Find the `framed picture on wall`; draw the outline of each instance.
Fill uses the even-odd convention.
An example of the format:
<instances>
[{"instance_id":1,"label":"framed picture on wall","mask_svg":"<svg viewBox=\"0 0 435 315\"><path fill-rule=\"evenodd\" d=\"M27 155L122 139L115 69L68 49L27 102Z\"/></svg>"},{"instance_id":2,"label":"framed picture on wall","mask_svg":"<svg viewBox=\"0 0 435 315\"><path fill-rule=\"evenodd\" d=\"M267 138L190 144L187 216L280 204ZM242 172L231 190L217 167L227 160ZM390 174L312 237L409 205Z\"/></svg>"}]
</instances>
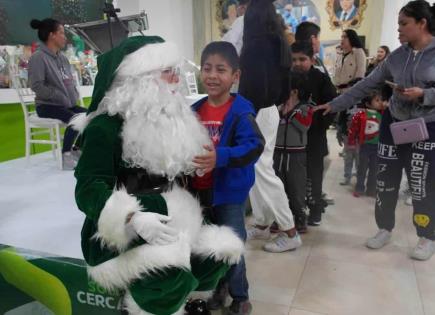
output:
<instances>
[{"instance_id":1,"label":"framed picture on wall","mask_svg":"<svg viewBox=\"0 0 435 315\"><path fill-rule=\"evenodd\" d=\"M327 6L326 8L329 16L329 20L331 29L359 28L363 19L363 13L367 6L366 0L327 0Z\"/></svg>"},{"instance_id":2,"label":"framed picture on wall","mask_svg":"<svg viewBox=\"0 0 435 315\"><path fill-rule=\"evenodd\" d=\"M220 35L223 36L231 27L234 22L238 16L243 15L246 9L246 5L240 5L239 0L218 0L216 3L216 21L218 22L219 26Z\"/></svg>"}]
</instances>

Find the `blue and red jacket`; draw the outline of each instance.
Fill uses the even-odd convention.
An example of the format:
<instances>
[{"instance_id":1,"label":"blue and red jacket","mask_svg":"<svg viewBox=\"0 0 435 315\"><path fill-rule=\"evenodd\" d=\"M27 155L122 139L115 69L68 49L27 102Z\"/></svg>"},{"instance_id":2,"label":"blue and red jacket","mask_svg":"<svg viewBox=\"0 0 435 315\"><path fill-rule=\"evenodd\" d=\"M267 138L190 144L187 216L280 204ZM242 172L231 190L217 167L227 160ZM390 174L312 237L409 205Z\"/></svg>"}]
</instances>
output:
<instances>
[{"instance_id":1,"label":"blue and red jacket","mask_svg":"<svg viewBox=\"0 0 435 315\"><path fill-rule=\"evenodd\" d=\"M255 112L252 105L248 100L237 94L232 94L235 98L224 119L221 137L219 142L216 147L216 166L213 172L213 205L228 204L237 204L244 203L248 196L249 192L255 181L254 165L263 151L265 142L255 120ZM206 97L192 105L192 109L197 112L208 98Z\"/></svg>"}]
</instances>

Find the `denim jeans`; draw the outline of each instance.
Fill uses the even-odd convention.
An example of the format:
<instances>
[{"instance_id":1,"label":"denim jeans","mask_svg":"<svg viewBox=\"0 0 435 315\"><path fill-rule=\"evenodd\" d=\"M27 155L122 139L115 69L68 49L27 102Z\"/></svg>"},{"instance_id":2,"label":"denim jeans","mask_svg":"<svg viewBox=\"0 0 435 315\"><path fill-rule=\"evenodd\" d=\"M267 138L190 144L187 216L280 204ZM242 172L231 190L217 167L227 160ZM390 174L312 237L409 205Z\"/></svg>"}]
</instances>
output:
<instances>
[{"instance_id":1,"label":"denim jeans","mask_svg":"<svg viewBox=\"0 0 435 315\"><path fill-rule=\"evenodd\" d=\"M245 243L247 235L245 225L245 204L226 204L214 206L210 209L210 218L213 223L220 226L227 226L233 229L233 230ZM243 255L238 265L233 265L228 272L225 277L219 285L228 284L229 292L230 296L236 301L244 301L249 299L248 290L249 287L246 275L246 269L244 257Z\"/></svg>"}]
</instances>

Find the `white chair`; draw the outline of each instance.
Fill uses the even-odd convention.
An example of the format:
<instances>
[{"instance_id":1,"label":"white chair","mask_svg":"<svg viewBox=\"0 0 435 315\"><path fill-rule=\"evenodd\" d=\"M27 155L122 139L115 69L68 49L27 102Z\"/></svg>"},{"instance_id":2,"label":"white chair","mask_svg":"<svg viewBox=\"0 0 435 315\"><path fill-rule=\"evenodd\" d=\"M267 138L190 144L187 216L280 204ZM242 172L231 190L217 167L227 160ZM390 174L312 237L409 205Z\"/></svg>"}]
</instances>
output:
<instances>
[{"instance_id":1,"label":"white chair","mask_svg":"<svg viewBox=\"0 0 435 315\"><path fill-rule=\"evenodd\" d=\"M30 159L31 149L31 144L40 144L51 145L53 155L58 164L58 168L62 169L62 155L61 151L62 147L60 128L67 126L61 120L55 119L38 117L36 112L32 108L34 105L35 93L29 88L23 88L20 83L17 77L13 77L12 80L13 86L18 95L24 115L25 129L25 156L28 163ZM49 140L36 139L35 136L45 134L49 134Z\"/></svg>"},{"instance_id":2,"label":"white chair","mask_svg":"<svg viewBox=\"0 0 435 315\"><path fill-rule=\"evenodd\" d=\"M197 83L196 76L195 72L186 72L184 76L186 81L186 84L188 89L189 95L194 95L198 94L198 88Z\"/></svg>"},{"instance_id":3,"label":"white chair","mask_svg":"<svg viewBox=\"0 0 435 315\"><path fill-rule=\"evenodd\" d=\"M186 69L184 72L184 77L189 94L190 95L194 95L198 94L198 87L196 75L197 72L200 71L200 67L197 65L192 61L188 59L184 58L184 65Z\"/></svg>"}]
</instances>

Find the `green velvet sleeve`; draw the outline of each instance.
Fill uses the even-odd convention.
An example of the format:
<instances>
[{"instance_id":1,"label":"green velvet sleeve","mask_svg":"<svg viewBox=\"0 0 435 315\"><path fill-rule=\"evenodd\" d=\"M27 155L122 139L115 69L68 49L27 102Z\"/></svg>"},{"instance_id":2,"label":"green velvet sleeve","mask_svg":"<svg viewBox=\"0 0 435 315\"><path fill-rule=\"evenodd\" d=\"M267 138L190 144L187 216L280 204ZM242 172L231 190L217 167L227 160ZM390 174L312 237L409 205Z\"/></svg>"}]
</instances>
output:
<instances>
[{"instance_id":1,"label":"green velvet sleeve","mask_svg":"<svg viewBox=\"0 0 435 315\"><path fill-rule=\"evenodd\" d=\"M77 204L80 210L84 212L88 218L97 223L101 211L104 207L106 202L112 194L117 182L117 175L120 170L121 154L121 141L119 137L119 126L111 122L109 117L104 123L104 127L99 124L99 119L98 117L93 120L83 133L82 154L75 171L75 176L77 180L75 191L75 196ZM142 195L136 196L145 210L165 214L167 214L166 204L161 195Z\"/></svg>"}]
</instances>

